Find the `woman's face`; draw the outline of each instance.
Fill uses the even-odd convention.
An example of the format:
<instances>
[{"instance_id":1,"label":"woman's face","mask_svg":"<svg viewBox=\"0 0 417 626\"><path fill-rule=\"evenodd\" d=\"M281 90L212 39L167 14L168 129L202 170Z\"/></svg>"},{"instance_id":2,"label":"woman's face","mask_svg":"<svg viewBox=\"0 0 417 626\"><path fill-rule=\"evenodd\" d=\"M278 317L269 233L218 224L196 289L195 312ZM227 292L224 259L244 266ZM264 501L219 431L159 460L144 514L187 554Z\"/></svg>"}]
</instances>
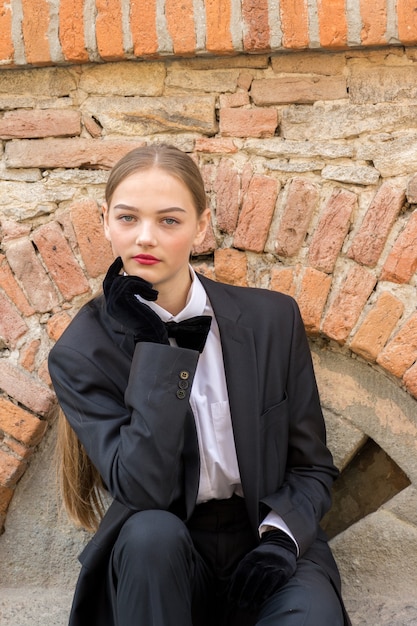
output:
<instances>
[{"instance_id":1,"label":"woman's face","mask_svg":"<svg viewBox=\"0 0 417 626\"><path fill-rule=\"evenodd\" d=\"M115 190L108 207L106 203L103 208L105 236L111 243L114 255L122 258L124 269L127 274L138 276L150 282L162 294L174 289L182 293L190 284L188 264L191 249L202 242L209 222L209 210L198 216L191 194L183 182L162 170L155 167L148 170L136 172L124 179Z\"/></svg>"}]
</instances>

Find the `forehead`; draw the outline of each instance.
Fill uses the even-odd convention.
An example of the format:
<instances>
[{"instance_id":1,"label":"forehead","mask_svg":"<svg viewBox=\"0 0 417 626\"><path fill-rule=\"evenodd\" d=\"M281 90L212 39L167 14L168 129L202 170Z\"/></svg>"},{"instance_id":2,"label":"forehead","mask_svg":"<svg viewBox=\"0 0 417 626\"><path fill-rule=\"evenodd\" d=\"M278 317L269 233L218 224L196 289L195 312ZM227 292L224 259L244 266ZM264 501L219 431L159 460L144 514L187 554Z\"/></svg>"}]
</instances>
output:
<instances>
[{"instance_id":1,"label":"forehead","mask_svg":"<svg viewBox=\"0 0 417 626\"><path fill-rule=\"evenodd\" d=\"M113 206L120 203L141 206L148 202L158 206L165 205L190 206L195 209L195 204L193 196L185 183L177 177L162 169L156 167L151 169L135 171L124 178L115 188L112 196L110 202Z\"/></svg>"}]
</instances>

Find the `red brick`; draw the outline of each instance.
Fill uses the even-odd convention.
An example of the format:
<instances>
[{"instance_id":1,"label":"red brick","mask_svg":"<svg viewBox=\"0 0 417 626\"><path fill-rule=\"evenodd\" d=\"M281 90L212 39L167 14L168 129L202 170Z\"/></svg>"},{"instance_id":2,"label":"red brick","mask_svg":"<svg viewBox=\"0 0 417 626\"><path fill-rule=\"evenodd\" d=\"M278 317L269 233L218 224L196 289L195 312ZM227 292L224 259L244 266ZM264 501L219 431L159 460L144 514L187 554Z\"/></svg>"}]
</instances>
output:
<instances>
[{"instance_id":1,"label":"red brick","mask_svg":"<svg viewBox=\"0 0 417 626\"><path fill-rule=\"evenodd\" d=\"M297 296L297 300L306 330L308 334L317 334L320 329L320 325L323 312L331 286L332 279L329 275L311 268L306 268L304 273L299 292Z\"/></svg>"},{"instance_id":2,"label":"red brick","mask_svg":"<svg viewBox=\"0 0 417 626\"><path fill-rule=\"evenodd\" d=\"M5 447L6 452L10 451L20 460L26 461L32 456L34 449L33 447L28 447L9 436L5 435L3 443L6 447L7 445L8 451Z\"/></svg>"},{"instance_id":3,"label":"red brick","mask_svg":"<svg viewBox=\"0 0 417 626\"><path fill-rule=\"evenodd\" d=\"M21 312L26 316L30 316L35 312L34 310L27 300L19 285L18 285L5 257L0 254L0 286Z\"/></svg>"},{"instance_id":4,"label":"red brick","mask_svg":"<svg viewBox=\"0 0 417 626\"><path fill-rule=\"evenodd\" d=\"M19 360L20 365L26 370L32 373L35 369L36 358L41 344L40 340L33 340L28 343L24 345L20 351Z\"/></svg>"},{"instance_id":5,"label":"red brick","mask_svg":"<svg viewBox=\"0 0 417 626\"><path fill-rule=\"evenodd\" d=\"M410 368L405 372L402 380L408 392L416 398L417 398L417 363Z\"/></svg>"},{"instance_id":6,"label":"red brick","mask_svg":"<svg viewBox=\"0 0 417 626\"><path fill-rule=\"evenodd\" d=\"M0 450L0 485L1 485L7 488L13 487L26 470L27 464L14 456L1 449Z\"/></svg>"},{"instance_id":7,"label":"red brick","mask_svg":"<svg viewBox=\"0 0 417 626\"><path fill-rule=\"evenodd\" d=\"M285 294L295 297L296 293L296 279L300 269L297 265L297 268L286 268L278 269L276 268L272 269L271 274L270 286L271 290L278 291Z\"/></svg>"},{"instance_id":8,"label":"red brick","mask_svg":"<svg viewBox=\"0 0 417 626\"><path fill-rule=\"evenodd\" d=\"M104 235L102 220L96 202L87 200L75 204L71 209L71 217L79 248L87 273L91 277L95 278L105 273L114 259L110 244L106 239Z\"/></svg>"},{"instance_id":9,"label":"red brick","mask_svg":"<svg viewBox=\"0 0 417 626\"><path fill-rule=\"evenodd\" d=\"M130 23L133 41L134 51L134 55L139 56L154 55L158 50L158 39L156 25L156 0L148 0L145 2L142 0L131 0L130 5Z\"/></svg>"},{"instance_id":10,"label":"red brick","mask_svg":"<svg viewBox=\"0 0 417 626\"><path fill-rule=\"evenodd\" d=\"M392 248L383 268L380 279L398 283L408 283L417 269L417 211L414 211L409 220L405 228L400 234Z\"/></svg>"},{"instance_id":11,"label":"red brick","mask_svg":"<svg viewBox=\"0 0 417 626\"><path fill-rule=\"evenodd\" d=\"M397 0L398 31L400 42L407 44L417 44L417 16L415 0Z\"/></svg>"},{"instance_id":12,"label":"red brick","mask_svg":"<svg viewBox=\"0 0 417 626\"><path fill-rule=\"evenodd\" d=\"M240 251L228 248L216 250L214 256L215 272L216 278L218 281L234 285L247 286L247 261L246 254Z\"/></svg>"},{"instance_id":13,"label":"red brick","mask_svg":"<svg viewBox=\"0 0 417 626\"><path fill-rule=\"evenodd\" d=\"M244 34L243 42L245 51L250 52L268 50L270 47L270 34L268 8L268 0L242 0L241 4L242 16L244 24L243 30Z\"/></svg>"},{"instance_id":14,"label":"red brick","mask_svg":"<svg viewBox=\"0 0 417 626\"><path fill-rule=\"evenodd\" d=\"M194 18L194 9L193 0L183 0L179 2L176 0L165 0L165 12L168 30L172 40L174 53L177 54L194 54L196 47L196 38Z\"/></svg>"},{"instance_id":15,"label":"red brick","mask_svg":"<svg viewBox=\"0 0 417 626\"><path fill-rule=\"evenodd\" d=\"M307 0L300 1L292 0L280 0L280 12L282 35L282 43L284 48L294 49L307 48L309 44L309 36L308 9Z\"/></svg>"},{"instance_id":16,"label":"red brick","mask_svg":"<svg viewBox=\"0 0 417 626\"><path fill-rule=\"evenodd\" d=\"M22 0L23 19L22 24L22 31L25 50L26 61L31 64L47 64L51 62L48 33L50 19L49 16L49 4L48 0L38 0L34 3L33 0Z\"/></svg>"},{"instance_id":17,"label":"red brick","mask_svg":"<svg viewBox=\"0 0 417 626\"><path fill-rule=\"evenodd\" d=\"M80 113L76 111L52 110L24 110L20 111L6 111L0 121L0 139L7 139L75 136L80 134L81 130L81 120Z\"/></svg>"},{"instance_id":18,"label":"red brick","mask_svg":"<svg viewBox=\"0 0 417 626\"><path fill-rule=\"evenodd\" d=\"M40 227L34 231L32 238L37 247L48 270L56 285L66 300L70 300L74 297L89 291L89 285L59 225L55 222L51 222Z\"/></svg>"},{"instance_id":19,"label":"red brick","mask_svg":"<svg viewBox=\"0 0 417 626\"><path fill-rule=\"evenodd\" d=\"M376 283L376 278L364 268L360 266L355 266L349 272L339 289L325 316L322 326L322 331L330 338L342 344L345 342L358 319Z\"/></svg>"},{"instance_id":20,"label":"red brick","mask_svg":"<svg viewBox=\"0 0 417 626\"><path fill-rule=\"evenodd\" d=\"M205 0L206 22L206 50L211 53L216 54L222 54L234 51L230 28L231 24L231 2L223 0Z\"/></svg>"},{"instance_id":21,"label":"red brick","mask_svg":"<svg viewBox=\"0 0 417 626\"><path fill-rule=\"evenodd\" d=\"M14 348L16 345L18 339L24 335L28 328L25 322L21 318L21 316L16 308L0 290L0 336L7 346Z\"/></svg>"},{"instance_id":22,"label":"red brick","mask_svg":"<svg viewBox=\"0 0 417 626\"><path fill-rule=\"evenodd\" d=\"M207 263L203 262L197 262L192 264L196 272L213 280L217 280L216 279L214 271L214 268L208 265Z\"/></svg>"},{"instance_id":23,"label":"red brick","mask_svg":"<svg viewBox=\"0 0 417 626\"><path fill-rule=\"evenodd\" d=\"M362 21L361 40L362 44L368 46L379 45L383 45L387 43L386 39L387 19L387 4L386 0L374 0L370 3L369 0L360 0L360 10Z\"/></svg>"},{"instance_id":24,"label":"red brick","mask_svg":"<svg viewBox=\"0 0 417 626\"><path fill-rule=\"evenodd\" d=\"M20 368L13 365L6 359L0 359L0 388L9 396L33 412L43 416L46 416L53 406L55 397L49 388L39 382L32 376Z\"/></svg>"},{"instance_id":25,"label":"red brick","mask_svg":"<svg viewBox=\"0 0 417 626\"><path fill-rule=\"evenodd\" d=\"M389 233L403 205L405 197L404 190L395 188L389 182L385 182L379 189L376 194L348 251L348 256L353 259L362 264L373 268L377 263L384 247Z\"/></svg>"},{"instance_id":26,"label":"red brick","mask_svg":"<svg viewBox=\"0 0 417 626\"><path fill-rule=\"evenodd\" d=\"M304 242L311 219L317 205L319 194L317 187L313 184L304 179L297 178L292 180L289 186L283 215L279 227L275 244L275 250L278 255L286 257L290 257L296 254Z\"/></svg>"},{"instance_id":27,"label":"red brick","mask_svg":"<svg viewBox=\"0 0 417 626\"><path fill-rule=\"evenodd\" d=\"M384 292L379 297L375 305L368 314L351 341L350 346L351 350L369 361L375 361L378 355L384 347L390 336L394 330L404 310L404 306L402 302L388 292Z\"/></svg>"},{"instance_id":28,"label":"red brick","mask_svg":"<svg viewBox=\"0 0 417 626\"><path fill-rule=\"evenodd\" d=\"M13 60L14 48L12 37L12 5L10 0L0 0L0 60L3 61L10 62Z\"/></svg>"},{"instance_id":29,"label":"red brick","mask_svg":"<svg viewBox=\"0 0 417 626\"><path fill-rule=\"evenodd\" d=\"M246 137L256 137L260 138L273 137L278 124L278 113L276 109L270 108L259 108L247 109L229 108L220 110L220 119L219 121L220 131L223 136Z\"/></svg>"},{"instance_id":30,"label":"red brick","mask_svg":"<svg viewBox=\"0 0 417 626\"><path fill-rule=\"evenodd\" d=\"M204 239L200 245L193 247L192 251L192 255L195 256L209 254L213 252L217 246L211 222L210 222L207 229Z\"/></svg>"},{"instance_id":31,"label":"red brick","mask_svg":"<svg viewBox=\"0 0 417 626\"><path fill-rule=\"evenodd\" d=\"M29 235L32 227L28 224L23 224L10 220L5 219L1 221L1 234L2 242L5 243L11 240L25 236Z\"/></svg>"},{"instance_id":32,"label":"red brick","mask_svg":"<svg viewBox=\"0 0 417 626\"><path fill-rule=\"evenodd\" d=\"M65 60L75 63L83 63L88 61L89 59L84 36L84 29L85 25L84 18L84 0L60 0L59 5L59 39Z\"/></svg>"},{"instance_id":33,"label":"red brick","mask_svg":"<svg viewBox=\"0 0 417 626\"><path fill-rule=\"evenodd\" d=\"M233 233L236 227L238 218L240 194L240 179L237 171L229 161L222 160L217 170L217 175L214 184L214 189L216 196L216 218L219 229L229 234Z\"/></svg>"},{"instance_id":34,"label":"red brick","mask_svg":"<svg viewBox=\"0 0 417 626\"><path fill-rule=\"evenodd\" d=\"M318 5L319 32L320 44L325 48L331 48L335 49L347 46L347 31L346 8L345 0L319 0Z\"/></svg>"},{"instance_id":35,"label":"red brick","mask_svg":"<svg viewBox=\"0 0 417 626\"><path fill-rule=\"evenodd\" d=\"M47 428L47 422L42 420L5 399L0 397L0 429L18 441L28 446L35 446L40 442Z\"/></svg>"},{"instance_id":36,"label":"red brick","mask_svg":"<svg viewBox=\"0 0 417 626\"><path fill-rule=\"evenodd\" d=\"M220 94L220 108L233 108L242 107L250 104L250 100L249 95L247 91L239 91L234 93Z\"/></svg>"},{"instance_id":37,"label":"red brick","mask_svg":"<svg viewBox=\"0 0 417 626\"><path fill-rule=\"evenodd\" d=\"M96 37L98 50L100 55L103 60L119 60L124 57L123 40L122 15L121 3L120 0L95 0L97 9L96 28Z\"/></svg>"},{"instance_id":38,"label":"red brick","mask_svg":"<svg viewBox=\"0 0 417 626\"><path fill-rule=\"evenodd\" d=\"M3 486L0 486L0 515L4 515L7 511L9 505L14 493L14 490Z\"/></svg>"},{"instance_id":39,"label":"red brick","mask_svg":"<svg viewBox=\"0 0 417 626\"><path fill-rule=\"evenodd\" d=\"M6 254L9 264L19 282L21 283L30 302L36 311L43 313L49 311L58 305L58 298L51 281L46 273L35 252L33 244L28 240L21 240L14 243L8 247Z\"/></svg>"},{"instance_id":40,"label":"red brick","mask_svg":"<svg viewBox=\"0 0 417 626\"><path fill-rule=\"evenodd\" d=\"M65 139L21 140L17 142L10 142L6 144L5 154L6 166L14 168L30 168L34 167L45 168L67 168L90 167L96 166L110 169L121 157L134 148L144 145L144 141L124 140L114 140L102 141L91 139L73 138L75 139Z\"/></svg>"},{"instance_id":41,"label":"red brick","mask_svg":"<svg viewBox=\"0 0 417 626\"><path fill-rule=\"evenodd\" d=\"M377 363L383 367L388 371L398 377L402 377L406 370L411 367L417 358L417 314L413 314L380 354L377 359Z\"/></svg>"},{"instance_id":42,"label":"red brick","mask_svg":"<svg viewBox=\"0 0 417 626\"><path fill-rule=\"evenodd\" d=\"M279 189L279 183L275 179L259 175L254 175L251 181L247 192L244 197L242 208L234 238L234 247L258 252L263 252L272 218Z\"/></svg>"},{"instance_id":43,"label":"red brick","mask_svg":"<svg viewBox=\"0 0 417 626\"><path fill-rule=\"evenodd\" d=\"M44 359L41 364L38 368L37 373L40 381L41 381L46 385L50 387L52 383L49 372L48 367L47 359Z\"/></svg>"},{"instance_id":44,"label":"red brick","mask_svg":"<svg viewBox=\"0 0 417 626\"><path fill-rule=\"evenodd\" d=\"M261 106L267 106L277 104L288 104L293 103L300 104L305 103L309 104L321 100L338 100L348 98L346 79L344 76L317 76L313 77L303 76L282 76L274 78L253 80L251 88L251 94L254 104Z\"/></svg>"},{"instance_id":45,"label":"red brick","mask_svg":"<svg viewBox=\"0 0 417 626\"><path fill-rule=\"evenodd\" d=\"M53 341L57 341L71 321L71 318L66 312L62 311L54 315L49 318L47 324L47 329L48 335Z\"/></svg>"},{"instance_id":46,"label":"red brick","mask_svg":"<svg viewBox=\"0 0 417 626\"><path fill-rule=\"evenodd\" d=\"M84 126L87 131L91 137L95 138L99 138L103 134L103 130L101 126L94 120L92 116L88 115L83 115L82 120Z\"/></svg>"},{"instance_id":47,"label":"red brick","mask_svg":"<svg viewBox=\"0 0 417 626\"><path fill-rule=\"evenodd\" d=\"M344 189L336 189L333 192L324 210L321 214L319 222L315 230L309 249L309 263L317 269L328 273L332 272L340 252L346 236L349 230L351 217L353 211L357 203L357 197L354 193Z\"/></svg>"},{"instance_id":48,"label":"red brick","mask_svg":"<svg viewBox=\"0 0 417 626\"><path fill-rule=\"evenodd\" d=\"M232 153L236 153L238 150L232 139L218 138L198 138L195 142L195 150L198 152L214 153L223 154Z\"/></svg>"}]
</instances>

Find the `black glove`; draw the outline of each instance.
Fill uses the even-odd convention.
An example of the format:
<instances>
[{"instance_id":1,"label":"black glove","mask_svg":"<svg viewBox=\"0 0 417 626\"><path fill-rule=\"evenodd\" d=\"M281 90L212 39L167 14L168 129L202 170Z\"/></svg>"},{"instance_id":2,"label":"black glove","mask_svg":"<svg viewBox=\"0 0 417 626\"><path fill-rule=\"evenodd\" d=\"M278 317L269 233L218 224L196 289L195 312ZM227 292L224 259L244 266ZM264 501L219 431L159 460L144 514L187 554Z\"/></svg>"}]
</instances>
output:
<instances>
[{"instance_id":1,"label":"black glove","mask_svg":"<svg viewBox=\"0 0 417 626\"><path fill-rule=\"evenodd\" d=\"M133 332L136 342L141 341L169 344L168 335L165 325L159 317L150 307L138 300L136 294L149 301L157 300L158 293L149 282L139 277L130 275L126 276L120 274L123 264L119 256L110 267L103 282L103 288L108 314Z\"/></svg>"},{"instance_id":2,"label":"black glove","mask_svg":"<svg viewBox=\"0 0 417 626\"><path fill-rule=\"evenodd\" d=\"M268 531L262 535L260 545L248 553L240 562L231 578L229 593L229 597L232 602L236 603L239 608L245 610L258 611L262 604L289 580L296 570L296 560L297 550L295 542L285 533L279 529Z\"/></svg>"}]
</instances>

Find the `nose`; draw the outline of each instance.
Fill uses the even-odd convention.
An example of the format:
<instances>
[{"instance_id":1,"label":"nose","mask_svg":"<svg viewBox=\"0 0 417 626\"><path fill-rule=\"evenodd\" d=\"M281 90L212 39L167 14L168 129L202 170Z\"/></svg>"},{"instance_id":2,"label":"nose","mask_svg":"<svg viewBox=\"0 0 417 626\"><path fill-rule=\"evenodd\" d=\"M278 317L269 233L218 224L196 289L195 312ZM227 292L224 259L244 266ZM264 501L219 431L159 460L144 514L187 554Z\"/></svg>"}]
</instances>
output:
<instances>
[{"instance_id":1,"label":"nose","mask_svg":"<svg viewBox=\"0 0 417 626\"><path fill-rule=\"evenodd\" d=\"M147 222L143 221L139 224L136 239L136 244L143 247L154 246L156 245L156 239L153 226Z\"/></svg>"}]
</instances>

